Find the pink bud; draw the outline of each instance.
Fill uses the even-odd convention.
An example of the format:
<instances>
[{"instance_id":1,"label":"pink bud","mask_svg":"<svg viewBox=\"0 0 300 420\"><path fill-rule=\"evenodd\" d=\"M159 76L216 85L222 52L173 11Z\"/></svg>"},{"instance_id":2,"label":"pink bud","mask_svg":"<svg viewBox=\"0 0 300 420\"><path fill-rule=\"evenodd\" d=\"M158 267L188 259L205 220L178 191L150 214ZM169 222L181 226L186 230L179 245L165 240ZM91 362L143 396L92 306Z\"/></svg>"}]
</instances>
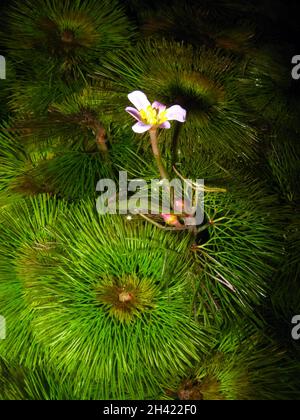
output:
<instances>
[{"instance_id":1,"label":"pink bud","mask_svg":"<svg viewBox=\"0 0 300 420\"><path fill-rule=\"evenodd\" d=\"M178 220L177 216L170 214L161 214L162 218L164 219L165 223L169 225L178 227L181 226L180 222Z\"/></svg>"}]
</instances>

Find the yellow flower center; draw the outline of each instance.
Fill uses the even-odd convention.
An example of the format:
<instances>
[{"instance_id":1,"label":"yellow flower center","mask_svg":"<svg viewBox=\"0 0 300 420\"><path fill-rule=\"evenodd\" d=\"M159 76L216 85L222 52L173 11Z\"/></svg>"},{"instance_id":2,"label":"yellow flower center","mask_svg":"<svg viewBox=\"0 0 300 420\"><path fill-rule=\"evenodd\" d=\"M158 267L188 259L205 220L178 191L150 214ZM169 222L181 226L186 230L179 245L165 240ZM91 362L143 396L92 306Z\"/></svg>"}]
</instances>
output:
<instances>
[{"instance_id":1,"label":"yellow flower center","mask_svg":"<svg viewBox=\"0 0 300 420\"><path fill-rule=\"evenodd\" d=\"M140 112L141 118L143 123L149 125L154 126L158 126L167 121L167 115L166 110L164 111L154 108L150 105L145 109L142 109Z\"/></svg>"},{"instance_id":2,"label":"yellow flower center","mask_svg":"<svg viewBox=\"0 0 300 420\"><path fill-rule=\"evenodd\" d=\"M169 216L165 218L165 222L170 225L175 225L178 221L178 220L177 216L173 215L167 215Z\"/></svg>"}]
</instances>

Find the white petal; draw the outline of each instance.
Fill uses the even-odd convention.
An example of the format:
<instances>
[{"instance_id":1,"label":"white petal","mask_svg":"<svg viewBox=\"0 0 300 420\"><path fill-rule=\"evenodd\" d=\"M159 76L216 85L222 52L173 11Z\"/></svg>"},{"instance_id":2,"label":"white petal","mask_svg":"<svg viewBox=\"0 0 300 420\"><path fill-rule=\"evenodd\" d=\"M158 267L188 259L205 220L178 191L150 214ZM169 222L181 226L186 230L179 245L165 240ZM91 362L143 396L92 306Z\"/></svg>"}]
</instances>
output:
<instances>
[{"instance_id":1,"label":"white petal","mask_svg":"<svg viewBox=\"0 0 300 420\"><path fill-rule=\"evenodd\" d=\"M171 128L171 124L167 121L163 123L158 127L161 128L165 129L169 129Z\"/></svg>"},{"instance_id":2,"label":"white petal","mask_svg":"<svg viewBox=\"0 0 300 420\"><path fill-rule=\"evenodd\" d=\"M180 122L185 122L186 120L186 110L184 110L181 106L177 105L174 105L166 110L166 115L168 120L176 120Z\"/></svg>"},{"instance_id":3,"label":"white petal","mask_svg":"<svg viewBox=\"0 0 300 420\"><path fill-rule=\"evenodd\" d=\"M140 111L141 109L145 109L150 105L151 105L147 97L143 92L139 91L134 91L128 95L128 98L133 105Z\"/></svg>"},{"instance_id":4,"label":"white petal","mask_svg":"<svg viewBox=\"0 0 300 420\"><path fill-rule=\"evenodd\" d=\"M161 112L165 111L166 110L166 106L157 101L155 101L154 103L153 101L152 108L156 108L157 109Z\"/></svg>"},{"instance_id":5,"label":"white petal","mask_svg":"<svg viewBox=\"0 0 300 420\"><path fill-rule=\"evenodd\" d=\"M141 121L141 117L139 111L138 111L134 108L130 107L126 107L125 111L127 112L134 117L137 121Z\"/></svg>"},{"instance_id":6,"label":"white petal","mask_svg":"<svg viewBox=\"0 0 300 420\"><path fill-rule=\"evenodd\" d=\"M132 130L136 133L143 133L147 131L152 127L151 125L147 125L141 122L139 122L135 124L132 128Z\"/></svg>"}]
</instances>

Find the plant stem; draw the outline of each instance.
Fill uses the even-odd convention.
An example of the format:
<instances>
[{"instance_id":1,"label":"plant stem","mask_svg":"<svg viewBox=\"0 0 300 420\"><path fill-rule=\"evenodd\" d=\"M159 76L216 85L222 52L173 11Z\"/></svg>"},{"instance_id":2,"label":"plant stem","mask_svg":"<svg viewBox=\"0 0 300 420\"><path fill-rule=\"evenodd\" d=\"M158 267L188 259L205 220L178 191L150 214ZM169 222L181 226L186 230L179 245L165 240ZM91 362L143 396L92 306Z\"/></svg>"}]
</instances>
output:
<instances>
[{"instance_id":1,"label":"plant stem","mask_svg":"<svg viewBox=\"0 0 300 420\"><path fill-rule=\"evenodd\" d=\"M158 145L157 136L157 129L154 128L150 130L150 136L152 149L158 168L162 179L168 179L169 177L167 170L166 170L162 161Z\"/></svg>"},{"instance_id":2,"label":"plant stem","mask_svg":"<svg viewBox=\"0 0 300 420\"><path fill-rule=\"evenodd\" d=\"M175 126L174 135L172 141L172 166L176 166L175 165L177 161L178 145L180 131L182 126L177 122Z\"/></svg>"},{"instance_id":3,"label":"plant stem","mask_svg":"<svg viewBox=\"0 0 300 420\"><path fill-rule=\"evenodd\" d=\"M95 136L95 138L98 149L102 155L106 158L108 157L108 148L106 142L106 131L105 129L94 113L88 110L85 110L80 114L81 122L82 123L91 129L92 129Z\"/></svg>"},{"instance_id":4,"label":"plant stem","mask_svg":"<svg viewBox=\"0 0 300 420\"><path fill-rule=\"evenodd\" d=\"M106 132L104 128L101 124L97 122L95 125L96 125L96 140L97 146L100 152L104 154L106 156L108 153L108 149L106 143Z\"/></svg>"}]
</instances>

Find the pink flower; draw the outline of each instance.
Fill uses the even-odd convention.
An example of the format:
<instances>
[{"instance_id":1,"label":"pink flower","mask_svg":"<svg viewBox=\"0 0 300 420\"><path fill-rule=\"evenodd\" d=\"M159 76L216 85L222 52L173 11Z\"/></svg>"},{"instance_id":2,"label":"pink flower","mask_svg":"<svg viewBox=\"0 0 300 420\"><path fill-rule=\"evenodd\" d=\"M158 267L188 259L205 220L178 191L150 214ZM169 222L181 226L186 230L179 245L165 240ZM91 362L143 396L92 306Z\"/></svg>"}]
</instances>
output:
<instances>
[{"instance_id":1,"label":"pink flower","mask_svg":"<svg viewBox=\"0 0 300 420\"><path fill-rule=\"evenodd\" d=\"M129 100L137 108L127 107L126 111L138 121L132 128L135 133L143 133L153 128L162 128L169 129L171 126L169 121L176 120L182 123L186 121L186 111L180 105L175 105L168 108L164 105L156 101L151 105L146 95L140 91L134 91L128 95Z\"/></svg>"},{"instance_id":2,"label":"pink flower","mask_svg":"<svg viewBox=\"0 0 300 420\"><path fill-rule=\"evenodd\" d=\"M176 216L172 214L161 214L161 216L166 224L177 227L182 227L182 226L179 221L177 217L178 216Z\"/></svg>"}]
</instances>

